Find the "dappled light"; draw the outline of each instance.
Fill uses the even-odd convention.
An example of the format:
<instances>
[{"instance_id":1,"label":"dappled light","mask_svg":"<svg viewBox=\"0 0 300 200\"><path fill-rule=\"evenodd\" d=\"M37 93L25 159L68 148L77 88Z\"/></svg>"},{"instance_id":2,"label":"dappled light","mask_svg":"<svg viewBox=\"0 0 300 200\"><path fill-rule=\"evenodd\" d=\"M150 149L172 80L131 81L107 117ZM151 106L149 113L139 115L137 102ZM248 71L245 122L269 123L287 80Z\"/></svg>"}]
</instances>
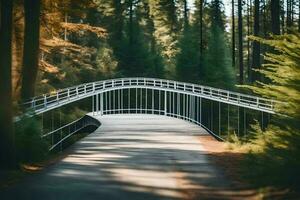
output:
<instances>
[{"instance_id":1,"label":"dappled light","mask_svg":"<svg viewBox=\"0 0 300 200\"><path fill-rule=\"evenodd\" d=\"M64 196L67 198L80 199L79 197L72 195L72 191L76 190L81 194L95 193L107 199L119 199L126 194L126 199L162 198L173 199L196 199L203 193L204 197L214 191L216 197L221 198L226 197L226 190L231 195L235 193L230 188L230 181L226 180L221 170L212 165L211 161L208 159L204 150L197 138L202 135L209 135L206 131L191 123L182 120L164 116L150 115L108 115L98 117L102 125L92 134L75 144L68 156L56 165L50 168L48 172L39 174L33 177L32 184L26 186L26 190L19 186L17 190L24 194L35 193L42 195L54 191L53 197Z\"/></svg>"},{"instance_id":2,"label":"dappled light","mask_svg":"<svg viewBox=\"0 0 300 200\"><path fill-rule=\"evenodd\" d=\"M0 0L0 199L89 200L150 200L179 199L186 200L217 199L299 199L300 195L300 125L300 0L70 0Z\"/></svg>"}]
</instances>

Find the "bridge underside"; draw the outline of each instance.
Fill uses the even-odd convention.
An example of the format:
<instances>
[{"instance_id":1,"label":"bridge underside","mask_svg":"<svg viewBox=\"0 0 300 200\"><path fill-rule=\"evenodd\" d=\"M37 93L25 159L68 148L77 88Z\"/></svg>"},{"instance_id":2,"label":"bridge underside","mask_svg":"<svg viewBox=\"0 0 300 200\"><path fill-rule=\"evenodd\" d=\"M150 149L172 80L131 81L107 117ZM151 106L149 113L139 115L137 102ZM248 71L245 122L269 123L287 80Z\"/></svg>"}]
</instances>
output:
<instances>
[{"instance_id":1,"label":"bridge underside","mask_svg":"<svg viewBox=\"0 0 300 200\"><path fill-rule=\"evenodd\" d=\"M121 115L113 115L95 116L103 123L96 131L75 144L69 151L69 155L55 165L13 187L8 189L1 194L1 199L81 199L103 199L108 200L113 199L117 200L124 199L132 200L139 199L197 199L224 198L222 191L228 189L229 184L217 169L208 159L199 141L201 135L208 134L205 130L194 124L182 120L164 116L150 115L125 114Z\"/></svg>"}]
</instances>

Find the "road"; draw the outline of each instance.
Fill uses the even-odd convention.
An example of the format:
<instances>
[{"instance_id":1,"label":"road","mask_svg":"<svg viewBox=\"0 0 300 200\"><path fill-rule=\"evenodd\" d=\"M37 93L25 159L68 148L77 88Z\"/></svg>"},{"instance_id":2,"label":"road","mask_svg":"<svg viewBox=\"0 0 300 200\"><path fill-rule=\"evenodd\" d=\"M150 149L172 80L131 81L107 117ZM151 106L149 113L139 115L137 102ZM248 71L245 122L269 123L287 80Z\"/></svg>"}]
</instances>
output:
<instances>
[{"instance_id":1,"label":"road","mask_svg":"<svg viewBox=\"0 0 300 200\"><path fill-rule=\"evenodd\" d=\"M208 133L203 129L191 123L182 120L164 116L148 115L109 115L98 117L102 124L97 130L72 146L67 156L56 164L28 177L14 186L0 192L0 199L12 199L74 200L95 200L149 200L172 199L223 199L222 193L217 193L229 187L229 183L207 157L205 151L199 142L199 136Z\"/></svg>"}]
</instances>

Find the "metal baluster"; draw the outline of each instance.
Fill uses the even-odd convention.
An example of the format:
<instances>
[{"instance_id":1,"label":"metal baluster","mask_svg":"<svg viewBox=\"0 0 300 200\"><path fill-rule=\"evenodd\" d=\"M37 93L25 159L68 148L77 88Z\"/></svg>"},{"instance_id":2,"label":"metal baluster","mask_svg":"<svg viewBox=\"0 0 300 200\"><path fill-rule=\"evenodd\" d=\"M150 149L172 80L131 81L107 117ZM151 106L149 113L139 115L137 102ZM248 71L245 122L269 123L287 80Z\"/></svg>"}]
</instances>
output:
<instances>
[{"instance_id":1,"label":"metal baluster","mask_svg":"<svg viewBox=\"0 0 300 200\"><path fill-rule=\"evenodd\" d=\"M146 87L146 92L145 105L145 113L147 113L147 107L148 109L147 102L147 89Z\"/></svg>"},{"instance_id":2,"label":"metal baluster","mask_svg":"<svg viewBox=\"0 0 300 200\"><path fill-rule=\"evenodd\" d=\"M136 111L134 112L138 113L138 88L136 88L136 96L135 94L136 98Z\"/></svg>"},{"instance_id":3,"label":"metal baluster","mask_svg":"<svg viewBox=\"0 0 300 200\"><path fill-rule=\"evenodd\" d=\"M121 112L124 113L124 108L123 110L124 107L124 105L123 102L124 104L123 99L124 98L123 91L125 89L122 89L121 92ZM122 85L124 85L124 83L122 80Z\"/></svg>"},{"instance_id":4,"label":"metal baluster","mask_svg":"<svg viewBox=\"0 0 300 200\"><path fill-rule=\"evenodd\" d=\"M214 118L213 113L213 103L214 102L210 101L211 113L211 130L213 133L213 116Z\"/></svg>"},{"instance_id":5,"label":"metal baluster","mask_svg":"<svg viewBox=\"0 0 300 200\"><path fill-rule=\"evenodd\" d=\"M185 117L185 111L186 113L185 107L186 109L185 100L185 94L183 94L183 112L182 116Z\"/></svg>"},{"instance_id":6,"label":"metal baluster","mask_svg":"<svg viewBox=\"0 0 300 200\"><path fill-rule=\"evenodd\" d=\"M101 115L105 114L103 112L103 106L104 108L103 103L103 93L101 93L100 96L100 106L101 110L100 113Z\"/></svg>"},{"instance_id":7,"label":"metal baluster","mask_svg":"<svg viewBox=\"0 0 300 200\"><path fill-rule=\"evenodd\" d=\"M173 112L172 110L173 113L173 117L175 114L175 100L174 93L176 92L172 92L173 108L172 106Z\"/></svg>"},{"instance_id":8,"label":"metal baluster","mask_svg":"<svg viewBox=\"0 0 300 200\"><path fill-rule=\"evenodd\" d=\"M62 153L62 129L60 129L60 150ZM59 127L63 126L61 124L61 111L59 108Z\"/></svg>"},{"instance_id":9,"label":"metal baluster","mask_svg":"<svg viewBox=\"0 0 300 200\"><path fill-rule=\"evenodd\" d=\"M167 115L167 91L164 91L164 114Z\"/></svg>"},{"instance_id":10,"label":"metal baluster","mask_svg":"<svg viewBox=\"0 0 300 200\"><path fill-rule=\"evenodd\" d=\"M113 105L112 109L114 114L116 113L116 107L115 94L115 90L113 90Z\"/></svg>"},{"instance_id":11,"label":"metal baluster","mask_svg":"<svg viewBox=\"0 0 300 200\"><path fill-rule=\"evenodd\" d=\"M92 114L94 117L94 100L95 96L93 94L92 99Z\"/></svg>"},{"instance_id":12,"label":"metal baluster","mask_svg":"<svg viewBox=\"0 0 300 200\"><path fill-rule=\"evenodd\" d=\"M120 90L118 90L118 113L122 112L121 111L120 104Z\"/></svg>"},{"instance_id":13,"label":"metal baluster","mask_svg":"<svg viewBox=\"0 0 300 200\"><path fill-rule=\"evenodd\" d=\"M219 101L219 135L221 135L221 104Z\"/></svg>"},{"instance_id":14,"label":"metal baluster","mask_svg":"<svg viewBox=\"0 0 300 200\"><path fill-rule=\"evenodd\" d=\"M168 107L169 107L168 112L171 116L172 113L171 106L172 106L171 97L172 96L171 92L169 92L168 99Z\"/></svg>"},{"instance_id":15,"label":"metal baluster","mask_svg":"<svg viewBox=\"0 0 300 200\"><path fill-rule=\"evenodd\" d=\"M96 97L96 115L98 115L99 111L99 94L97 94Z\"/></svg>"},{"instance_id":16,"label":"metal baluster","mask_svg":"<svg viewBox=\"0 0 300 200\"><path fill-rule=\"evenodd\" d=\"M202 98L200 96L200 123L202 126Z\"/></svg>"},{"instance_id":17,"label":"metal baluster","mask_svg":"<svg viewBox=\"0 0 300 200\"><path fill-rule=\"evenodd\" d=\"M229 137L230 132L229 128L230 130L230 109L229 111L230 108L228 103L227 106L228 104L227 113L227 117L228 121L227 128L228 133L227 133Z\"/></svg>"},{"instance_id":18,"label":"metal baluster","mask_svg":"<svg viewBox=\"0 0 300 200\"><path fill-rule=\"evenodd\" d=\"M142 89L141 87L140 96L140 113L142 113Z\"/></svg>"},{"instance_id":19,"label":"metal baluster","mask_svg":"<svg viewBox=\"0 0 300 200\"><path fill-rule=\"evenodd\" d=\"M154 108L155 110L154 105L154 89L152 89L152 114L154 114Z\"/></svg>"},{"instance_id":20,"label":"metal baluster","mask_svg":"<svg viewBox=\"0 0 300 200\"><path fill-rule=\"evenodd\" d=\"M41 118L41 138L43 136L44 132L44 113L42 113Z\"/></svg>"},{"instance_id":21,"label":"metal baluster","mask_svg":"<svg viewBox=\"0 0 300 200\"><path fill-rule=\"evenodd\" d=\"M176 111L177 118L180 114L180 109L179 111L180 105L180 93L177 93L177 111L176 109L177 113Z\"/></svg>"},{"instance_id":22,"label":"metal baluster","mask_svg":"<svg viewBox=\"0 0 300 200\"><path fill-rule=\"evenodd\" d=\"M238 105L238 137L239 135L239 131L240 117L240 110Z\"/></svg>"},{"instance_id":23,"label":"metal baluster","mask_svg":"<svg viewBox=\"0 0 300 200\"><path fill-rule=\"evenodd\" d=\"M160 110L161 112L161 90L159 90L159 103L158 101L159 105L159 110L158 108L159 114L161 114Z\"/></svg>"},{"instance_id":24,"label":"metal baluster","mask_svg":"<svg viewBox=\"0 0 300 200\"><path fill-rule=\"evenodd\" d=\"M262 114L264 114L261 110L261 130L264 131L264 115Z\"/></svg>"},{"instance_id":25,"label":"metal baluster","mask_svg":"<svg viewBox=\"0 0 300 200\"><path fill-rule=\"evenodd\" d=\"M54 116L53 112L55 111L51 111L51 131L54 131L54 117L53 114ZM51 146L53 146L54 142L54 133L52 133L51 136Z\"/></svg>"},{"instance_id":26,"label":"metal baluster","mask_svg":"<svg viewBox=\"0 0 300 200\"><path fill-rule=\"evenodd\" d=\"M112 104L111 97L112 99L111 95L112 97L112 93L113 92L109 91L109 114L113 113L112 112Z\"/></svg>"},{"instance_id":27,"label":"metal baluster","mask_svg":"<svg viewBox=\"0 0 300 200\"><path fill-rule=\"evenodd\" d=\"M107 112L105 112L107 115L108 105L108 92L105 92L105 105L106 109L104 110Z\"/></svg>"},{"instance_id":28,"label":"metal baluster","mask_svg":"<svg viewBox=\"0 0 300 200\"><path fill-rule=\"evenodd\" d=\"M128 90L128 108L130 113L131 113L131 109L130 98L130 87Z\"/></svg>"},{"instance_id":29,"label":"metal baluster","mask_svg":"<svg viewBox=\"0 0 300 200\"><path fill-rule=\"evenodd\" d=\"M246 108L242 109L244 110L244 135L248 135L246 133Z\"/></svg>"}]
</instances>

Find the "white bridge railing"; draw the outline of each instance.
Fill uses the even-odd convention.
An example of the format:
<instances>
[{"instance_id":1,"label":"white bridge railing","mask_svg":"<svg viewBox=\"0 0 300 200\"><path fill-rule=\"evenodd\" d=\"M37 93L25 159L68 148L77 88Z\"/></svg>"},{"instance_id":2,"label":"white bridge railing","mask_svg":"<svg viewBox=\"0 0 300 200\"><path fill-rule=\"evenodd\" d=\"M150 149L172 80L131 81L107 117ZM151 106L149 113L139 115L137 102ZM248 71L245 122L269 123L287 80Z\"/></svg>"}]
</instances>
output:
<instances>
[{"instance_id":1,"label":"white bridge railing","mask_svg":"<svg viewBox=\"0 0 300 200\"><path fill-rule=\"evenodd\" d=\"M255 96L242 94L235 92L194 84L180 82L176 81L150 78L122 78L118 79L114 79L95 82L83 84L76 86L63 89L47 94L35 97L31 100L21 105L26 108L29 113L36 114L40 114L67 104L108 91L132 88L153 89L162 91L173 92L199 97L214 101L237 106L273 114L274 112L274 105L276 101Z\"/></svg>"},{"instance_id":2,"label":"white bridge railing","mask_svg":"<svg viewBox=\"0 0 300 200\"><path fill-rule=\"evenodd\" d=\"M122 114L153 114L169 116L189 121L202 127L215 137L222 140L231 133L241 134L246 135L252 118L259 118L256 116L250 116L254 113L246 110L261 111L261 126L263 129L270 120L270 114L274 114L274 109L275 101L263 98L200 85L160 79L146 78L122 78L89 83L79 85L36 97L23 105L28 111L26 114L31 116L41 114L85 98L92 97L92 111L91 115ZM61 145L64 141L75 133L87 126L95 126L99 124L90 115L56 129L52 127L50 132L46 133L42 137L51 141L51 150ZM232 104L234 108L229 108Z\"/></svg>"}]
</instances>

